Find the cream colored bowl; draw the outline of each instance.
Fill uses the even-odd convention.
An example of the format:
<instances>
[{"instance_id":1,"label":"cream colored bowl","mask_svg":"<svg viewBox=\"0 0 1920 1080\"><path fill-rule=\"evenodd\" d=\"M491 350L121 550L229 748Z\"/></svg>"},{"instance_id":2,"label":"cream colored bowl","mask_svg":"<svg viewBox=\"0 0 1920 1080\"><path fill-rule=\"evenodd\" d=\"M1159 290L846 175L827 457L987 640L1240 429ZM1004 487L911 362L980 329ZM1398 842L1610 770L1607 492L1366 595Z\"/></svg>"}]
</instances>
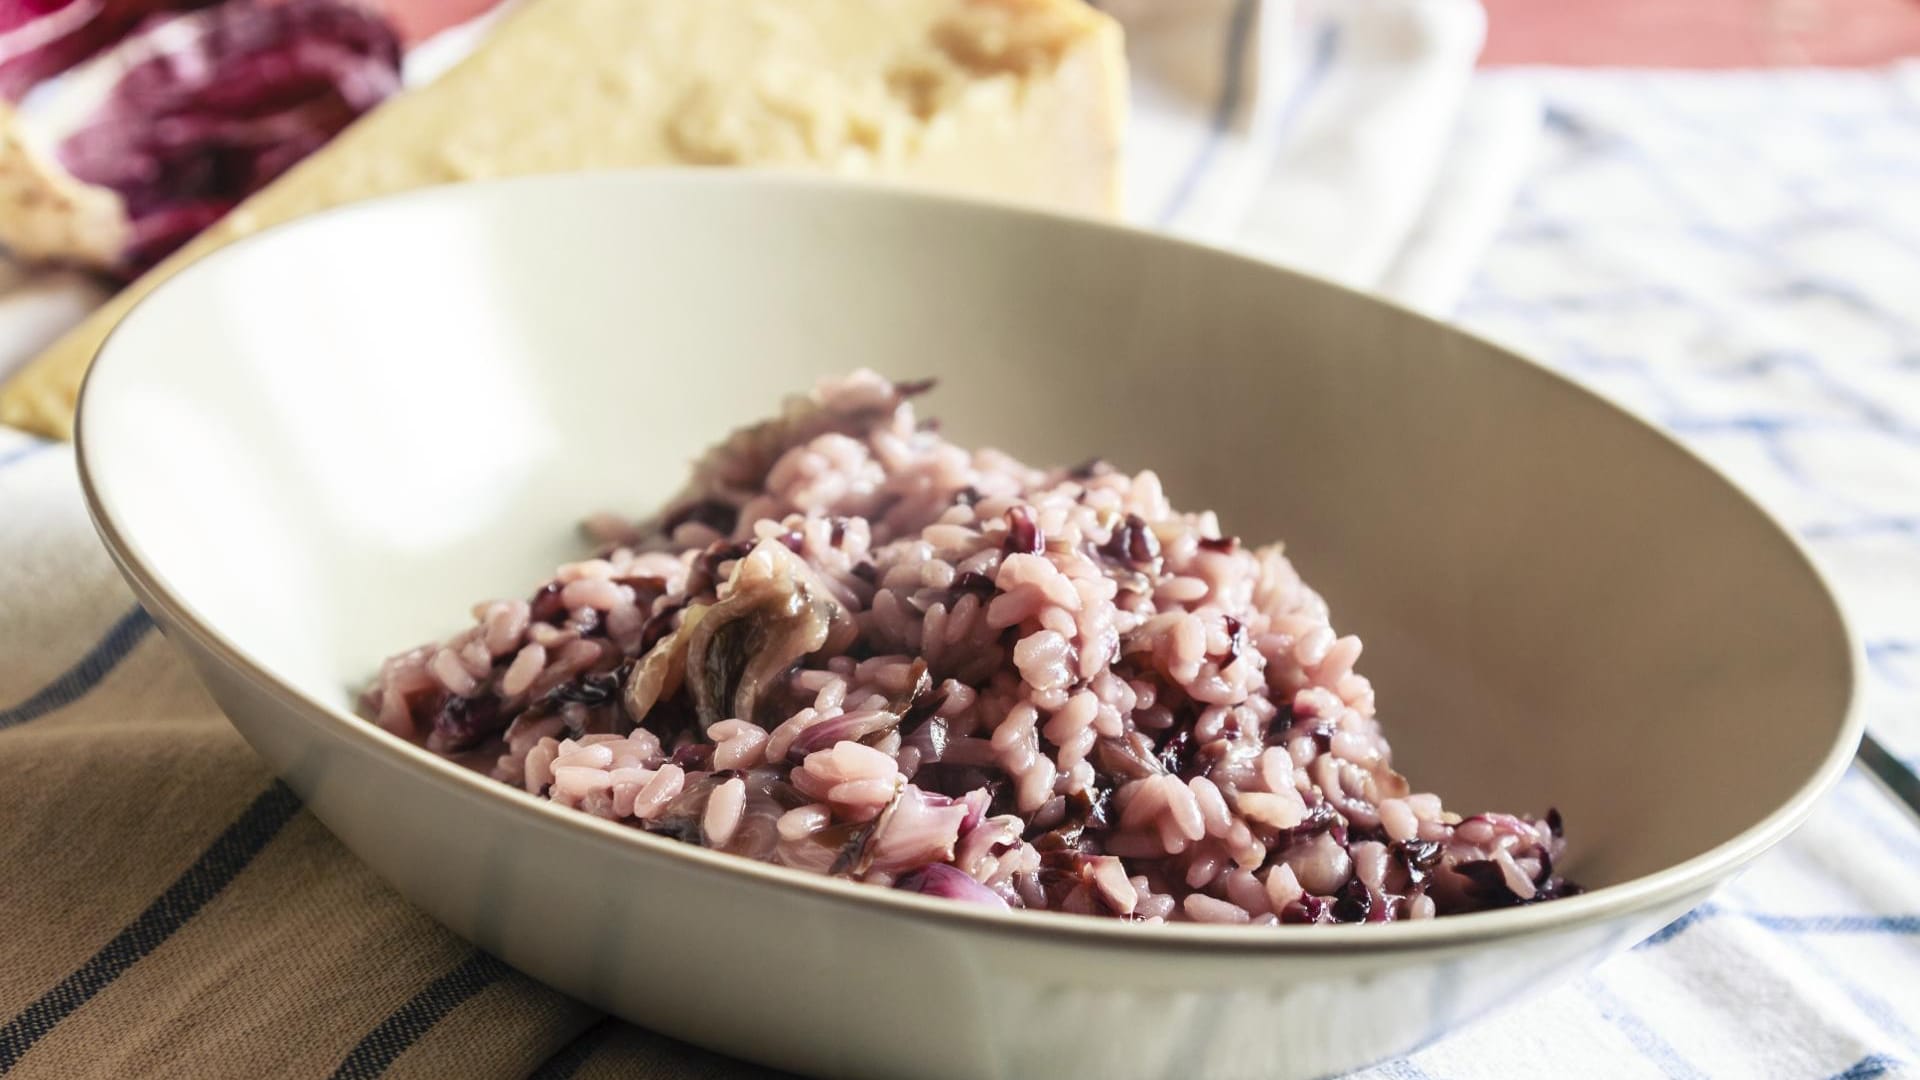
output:
<instances>
[{"instance_id":1,"label":"cream colored bowl","mask_svg":"<svg viewBox=\"0 0 1920 1080\"><path fill-rule=\"evenodd\" d=\"M1802 552L1737 490L1665 437L1556 375L1471 337L1332 285L1196 246L1120 228L871 189L709 172L554 178L435 190L324 214L225 249L162 287L118 328L96 363L80 409L81 461L97 524L129 581L250 742L350 848L425 911L529 974L649 1027L732 1055L824 1076L1312 1076L1398 1054L1515 997L1577 973L1671 920L1799 824L1854 750L1853 647L1832 599ZM1094 455L1160 471L1179 506L1213 509L1246 538L1280 537L1346 629L1359 633L1401 769L1456 808L1562 809L1587 895L1525 908L1418 923L1325 927L1134 926L1088 918L990 911L744 862L566 811L458 768L354 718L349 702L385 654L457 628L473 600L523 592L581 549L573 523L599 507L645 513L681 483L693 453L822 375L864 366L943 381L926 403L955 437L1058 463Z\"/></svg>"}]
</instances>

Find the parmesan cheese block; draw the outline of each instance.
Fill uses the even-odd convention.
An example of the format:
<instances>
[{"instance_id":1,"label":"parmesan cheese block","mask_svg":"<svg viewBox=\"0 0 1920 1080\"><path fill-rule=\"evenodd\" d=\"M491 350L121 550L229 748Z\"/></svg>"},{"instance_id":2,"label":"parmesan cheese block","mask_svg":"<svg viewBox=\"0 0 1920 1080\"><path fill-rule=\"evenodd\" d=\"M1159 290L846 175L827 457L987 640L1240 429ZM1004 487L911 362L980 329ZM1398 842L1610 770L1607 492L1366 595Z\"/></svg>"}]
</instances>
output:
<instances>
[{"instance_id":1,"label":"parmesan cheese block","mask_svg":"<svg viewBox=\"0 0 1920 1080\"><path fill-rule=\"evenodd\" d=\"M141 278L38 357L0 393L0 421L59 437L70 436L73 407L86 366L112 326L154 285L215 248L271 225L348 201L440 183L529 173L668 165L748 165L878 178L1091 214L1117 213L1121 196L1121 138L1125 123L1125 67L1119 26L1079 0L533 0L502 24L484 47L436 82L382 106Z\"/></svg>"}]
</instances>

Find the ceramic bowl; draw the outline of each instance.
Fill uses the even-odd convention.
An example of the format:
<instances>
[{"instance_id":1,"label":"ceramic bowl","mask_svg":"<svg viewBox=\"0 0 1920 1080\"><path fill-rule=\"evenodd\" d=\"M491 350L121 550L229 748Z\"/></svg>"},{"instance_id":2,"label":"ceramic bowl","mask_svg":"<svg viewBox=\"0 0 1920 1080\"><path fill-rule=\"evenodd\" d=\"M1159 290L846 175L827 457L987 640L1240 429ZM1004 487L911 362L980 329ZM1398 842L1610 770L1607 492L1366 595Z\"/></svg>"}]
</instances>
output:
<instances>
[{"instance_id":1,"label":"ceramic bowl","mask_svg":"<svg viewBox=\"0 0 1920 1080\"><path fill-rule=\"evenodd\" d=\"M633 1021L727 1054L820 1076L1317 1076L1390 1056L1584 969L1673 919L1800 823L1855 748L1854 649L1831 595L1801 549L1727 481L1654 429L1531 361L1378 300L1247 259L1126 228L872 188L706 171L550 178L433 190L325 213L227 248L160 288L116 329L94 366L80 410L81 464L95 520L125 576L243 734L345 844L423 910L525 972ZM942 382L924 404L952 437L1051 463L1104 455L1123 467L1158 469L1178 506L1217 509L1228 530L1251 539L1280 538L1344 631L1360 633L1399 768L1455 809L1562 810L1574 852L1564 870L1593 891L1554 903L1422 922L1326 927L1141 926L1076 916L995 912L737 860L562 809L453 765L354 717L350 704L383 655L459 628L473 600L521 593L584 549L574 523L598 508L647 513L679 485L695 452L824 375L862 367Z\"/></svg>"}]
</instances>

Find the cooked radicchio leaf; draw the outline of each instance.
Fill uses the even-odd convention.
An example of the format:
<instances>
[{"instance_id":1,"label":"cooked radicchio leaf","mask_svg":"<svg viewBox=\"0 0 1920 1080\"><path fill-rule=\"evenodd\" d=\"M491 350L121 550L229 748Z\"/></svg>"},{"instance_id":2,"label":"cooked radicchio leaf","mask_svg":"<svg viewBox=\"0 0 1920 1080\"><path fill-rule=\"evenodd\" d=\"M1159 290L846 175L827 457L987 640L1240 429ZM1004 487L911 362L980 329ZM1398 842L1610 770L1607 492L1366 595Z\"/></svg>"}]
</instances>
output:
<instances>
[{"instance_id":1,"label":"cooked radicchio leaf","mask_svg":"<svg viewBox=\"0 0 1920 1080\"><path fill-rule=\"evenodd\" d=\"M547 694L547 699L555 704L574 702L591 707L603 705L613 701L619 694L619 687L625 673L623 667L622 671L583 675L562 683Z\"/></svg>"},{"instance_id":2,"label":"cooked radicchio leaf","mask_svg":"<svg viewBox=\"0 0 1920 1080\"><path fill-rule=\"evenodd\" d=\"M944 700L945 694L936 700L933 695L934 683L925 659L916 659L910 667L907 688L890 702L888 708L905 720L924 704L930 704L934 709Z\"/></svg>"},{"instance_id":3,"label":"cooked radicchio leaf","mask_svg":"<svg viewBox=\"0 0 1920 1080\"><path fill-rule=\"evenodd\" d=\"M1326 923L1333 921L1333 911L1334 903L1325 897L1313 895L1304 895L1289 903L1279 914L1282 922L1288 924Z\"/></svg>"},{"instance_id":4,"label":"cooked radicchio leaf","mask_svg":"<svg viewBox=\"0 0 1920 1080\"><path fill-rule=\"evenodd\" d=\"M947 734L947 724L937 713L947 703L949 695L943 691L936 692L930 687L924 692L916 691L910 703L901 713L901 730L905 733L912 734L927 726L938 723L940 730L929 735L929 740L938 740L938 752L943 753Z\"/></svg>"},{"instance_id":5,"label":"cooked radicchio leaf","mask_svg":"<svg viewBox=\"0 0 1920 1080\"><path fill-rule=\"evenodd\" d=\"M1346 923L1362 923L1370 920L1374 908L1372 896L1366 884L1356 878L1347 882L1340 890L1333 904L1332 913L1334 921Z\"/></svg>"},{"instance_id":6,"label":"cooked radicchio leaf","mask_svg":"<svg viewBox=\"0 0 1920 1080\"><path fill-rule=\"evenodd\" d=\"M1477 908L1493 908L1519 905L1530 901L1519 896L1507 881L1505 873L1499 863L1489 859L1460 861L1451 868L1468 882L1467 894Z\"/></svg>"},{"instance_id":7,"label":"cooked radicchio leaf","mask_svg":"<svg viewBox=\"0 0 1920 1080\"><path fill-rule=\"evenodd\" d=\"M991 597L997 590L995 582L985 575L975 571L963 571L955 576L951 588L957 593L974 593Z\"/></svg>"},{"instance_id":8,"label":"cooked radicchio leaf","mask_svg":"<svg viewBox=\"0 0 1920 1080\"><path fill-rule=\"evenodd\" d=\"M1143 732L1133 731L1120 738L1101 737L1096 742L1091 754L1097 769L1121 781L1140 779L1167 771L1150 739Z\"/></svg>"},{"instance_id":9,"label":"cooked radicchio leaf","mask_svg":"<svg viewBox=\"0 0 1920 1080\"><path fill-rule=\"evenodd\" d=\"M820 653L831 656L843 651L857 634L852 616L784 544L764 541L736 562L727 597L709 608L689 636L685 664L701 732L727 718L753 719L761 696L805 656Z\"/></svg>"},{"instance_id":10,"label":"cooked radicchio leaf","mask_svg":"<svg viewBox=\"0 0 1920 1080\"><path fill-rule=\"evenodd\" d=\"M660 533L670 536L681 525L691 522L706 526L722 536L731 535L738 521L738 508L720 499L706 498L688 503L667 514L660 524Z\"/></svg>"},{"instance_id":11,"label":"cooked radicchio leaf","mask_svg":"<svg viewBox=\"0 0 1920 1080\"><path fill-rule=\"evenodd\" d=\"M1370 825L1348 824L1348 843L1355 844L1369 842L1379 843L1386 846L1390 841L1390 837L1385 828L1379 825Z\"/></svg>"},{"instance_id":12,"label":"cooked radicchio leaf","mask_svg":"<svg viewBox=\"0 0 1920 1080\"><path fill-rule=\"evenodd\" d=\"M1393 851L1403 865L1411 887L1417 887L1425 885L1441 862L1442 848L1441 843L1416 839L1398 842L1393 845Z\"/></svg>"},{"instance_id":13,"label":"cooked radicchio leaf","mask_svg":"<svg viewBox=\"0 0 1920 1080\"><path fill-rule=\"evenodd\" d=\"M678 693L684 680L691 639L710 608L704 605L695 604L686 607L679 628L653 644L634 666L626 681L623 703L629 719L636 724L643 722L658 703Z\"/></svg>"},{"instance_id":14,"label":"cooked radicchio leaf","mask_svg":"<svg viewBox=\"0 0 1920 1080\"><path fill-rule=\"evenodd\" d=\"M1164 771L1187 778L1193 763L1195 754L1199 747L1190 729L1182 728L1169 737L1158 750L1157 759Z\"/></svg>"},{"instance_id":15,"label":"cooked radicchio leaf","mask_svg":"<svg viewBox=\"0 0 1920 1080\"><path fill-rule=\"evenodd\" d=\"M792 741L787 755L790 762L798 764L809 754L830 748L843 740L872 745L900 726L900 715L886 710L872 709L860 709L849 713L844 713L805 729Z\"/></svg>"},{"instance_id":16,"label":"cooked radicchio leaf","mask_svg":"<svg viewBox=\"0 0 1920 1080\"><path fill-rule=\"evenodd\" d=\"M1004 909L1008 907L1006 900L968 875L952 866L938 863L928 865L899 879L895 887L906 891Z\"/></svg>"},{"instance_id":17,"label":"cooked radicchio leaf","mask_svg":"<svg viewBox=\"0 0 1920 1080\"><path fill-rule=\"evenodd\" d=\"M1584 887L1567 879L1550 877L1545 881L1537 885L1535 895L1526 903L1535 903L1582 894L1585 890Z\"/></svg>"},{"instance_id":18,"label":"cooked radicchio leaf","mask_svg":"<svg viewBox=\"0 0 1920 1080\"><path fill-rule=\"evenodd\" d=\"M1161 551L1158 537L1139 515L1130 513L1119 526L1115 528L1107 544L1101 549L1102 553L1117 561L1143 567L1152 563L1160 557Z\"/></svg>"},{"instance_id":19,"label":"cooked radicchio leaf","mask_svg":"<svg viewBox=\"0 0 1920 1080\"><path fill-rule=\"evenodd\" d=\"M1250 648L1244 624L1238 619L1230 615L1224 617L1223 624L1228 633L1229 643L1225 657L1221 665L1222 669L1232 667Z\"/></svg>"},{"instance_id":20,"label":"cooked radicchio leaf","mask_svg":"<svg viewBox=\"0 0 1920 1080\"><path fill-rule=\"evenodd\" d=\"M430 739L433 749L443 752L455 752L472 748L505 728L512 717L502 711L500 699L490 692L472 699L448 694L433 718Z\"/></svg>"},{"instance_id":21,"label":"cooked radicchio leaf","mask_svg":"<svg viewBox=\"0 0 1920 1080\"><path fill-rule=\"evenodd\" d=\"M675 748L669 756L669 763L688 771L699 771L711 768L713 758L714 746L708 743L690 742Z\"/></svg>"},{"instance_id":22,"label":"cooked radicchio leaf","mask_svg":"<svg viewBox=\"0 0 1920 1080\"><path fill-rule=\"evenodd\" d=\"M1278 832L1276 843L1283 848L1289 844L1314 837L1324 832L1337 831L1336 840L1345 846L1345 835L1344 822L1332 805L1323 800L1310 804L1306 815L1298 825Z\"/></svg>"},{"instance_id":23,"label":"cooked radicchio leaf","mask_svg":"<svg viewBox=\"0 0 1920 1080\"><path fill-rule=\"evenodd\" d=\"M917 760L921 767L936 765L945 757L950 740L949 725L945 718L931 714L922 722L909 717L904 720L901 729L904 733L902 750L912 749L917 755Z\"/></svg>"},{"instance_id":24,"label":"cooked radicchio leaf","mask_svg":"<svg viewBox=\"0 0 1920 1080\"><path fill-rule=\"evenodd\" d=\"M1014 506L1005 513L1008 529L1003 545L1004 551L1009 554L1042 554L1045 549L1045 537L1034 520L1030 508L1023 506Z\"/></svg>"},{"instance_id":25,"label":"cooked radicchio leaf","mask_svg":"<svg viewBox=\"0 0 1920 1080\"><path fill-rule=\"evenodd\" d=\"M868 842L874 830L874 823L849 823L828 827L815 833L813 838L817 843L834 845L837 852L826 873L833 876L847 875L861 862Z\"/></svg>"},{"instance_id":26,"label":"cooked radicchio leaf","mask_svg":"<svg viewBox=\"0 0 1920 1080\"><path fill-rule=\"evenodd\" d=\"M568 612L562 598L563 586L557 582L551 582L541 588L529 599L531 621L557 626L566 620Z\"/></svg>"},{"instance_id":27,"label":"cooked radicchio leaf","mask_svg":"<svg viewBox=\"0 0 1920 1080\"><path fill-rule=\"evenodd\" d=\"M1088 829L1098 833L1107 829L1111 822L1111 789L1098 787L1092 794L1078 790L1063 798L1063 819L1048 830L1029 829L1029 833L1038 833L1027 837L1041 853L1072 850L1087 854L1098 854L1101 848L1095 840L1087 835Z\"/></svg>"}]
</instances>

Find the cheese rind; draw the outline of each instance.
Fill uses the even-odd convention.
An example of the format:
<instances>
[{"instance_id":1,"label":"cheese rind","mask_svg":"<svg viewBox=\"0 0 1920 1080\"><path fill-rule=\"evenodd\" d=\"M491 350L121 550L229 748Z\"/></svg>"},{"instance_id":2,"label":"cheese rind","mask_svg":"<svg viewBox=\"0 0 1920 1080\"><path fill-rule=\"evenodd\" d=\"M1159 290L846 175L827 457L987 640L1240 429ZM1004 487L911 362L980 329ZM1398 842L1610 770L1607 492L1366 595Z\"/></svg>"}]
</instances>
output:
<instances>
[{"instance_id":1,"label":"cheese rind","mask_svg":"<svg viewBox=\"0 0 1920 1080\"><path fill-rule=\"evenodd\" d=\"M1126 72L1119 26L1077 0L536 0L504 22L487 45L429 87L407 94L372 113L122 292L39 357L0 393L0 421L62 438L71 434L72 409L86 366L112 326L152 287L205 253L262 228L342 203L439 183L545 172L668 165L751 165L870 177L1078 212L1109 215L1120 210Z\"/></svg>"}]
</instances>

